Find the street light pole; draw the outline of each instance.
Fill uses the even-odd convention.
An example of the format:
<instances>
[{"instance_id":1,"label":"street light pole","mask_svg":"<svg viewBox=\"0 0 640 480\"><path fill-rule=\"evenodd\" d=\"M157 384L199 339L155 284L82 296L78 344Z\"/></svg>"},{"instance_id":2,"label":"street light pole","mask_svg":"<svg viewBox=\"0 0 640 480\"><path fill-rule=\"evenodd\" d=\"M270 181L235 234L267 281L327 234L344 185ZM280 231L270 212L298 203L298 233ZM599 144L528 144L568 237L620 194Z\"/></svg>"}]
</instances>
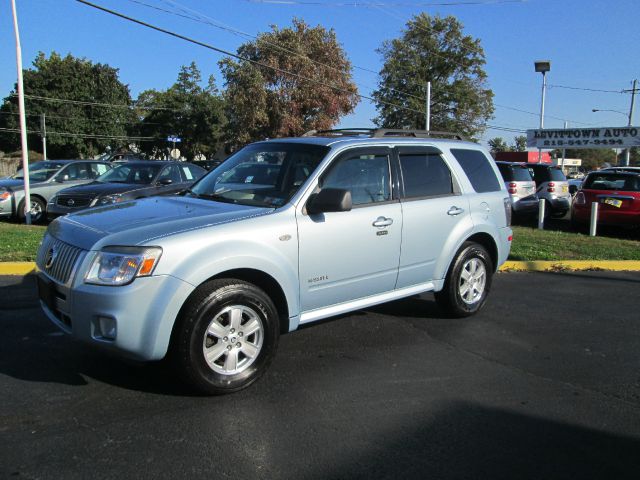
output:
<instances>
[{"instance_id":1,"label":"street light pole","mask_svg":"<svg viewBox=\"0 0 640 480\"><path fill-rule=\"evenodd\" d=\"M631 94L631 102L629 114L628 119L628 126L631 127L633 118L634 110L635 98L637 82L637 79L634 79ZM625 155L625 166L630 166L630 156L631 148L627 148Z\"/></svg>"},{"instance_id":2,"label":"street light pole","mask_svg":"<svg viewBox=\"0 0 640 480\"><path fill-rule=\"evenodd\" d=\"M24 206L25 221L27 225L31 225L31 217L30 213L31 207L30 195L29 174L28 149L27 136L26 120L24 100L24 96L21 47L16 8L15 4L15 0L11 0L16 47L17 78L18 101L21 136L22 159L24 176L24 189L25 193Z\"/></svg>"},{"instance_id":3,"label":"street light pole","mask_svg":"<svg viewBox=\"0 0 640 480\"><path fill-rule=\"evenodd\" d=\"M543 78L542 87L541 105L540 116L540 123L539 128L541 131L544 127L544 112L545 108L546 86L546 74L550 69L550 63L549 59L544 61L538 61L534 62L535 71L542 73ZM541 163L542 159L542 150L543 149L539 148L538 163Z\"/></svg>"}]
</instances>

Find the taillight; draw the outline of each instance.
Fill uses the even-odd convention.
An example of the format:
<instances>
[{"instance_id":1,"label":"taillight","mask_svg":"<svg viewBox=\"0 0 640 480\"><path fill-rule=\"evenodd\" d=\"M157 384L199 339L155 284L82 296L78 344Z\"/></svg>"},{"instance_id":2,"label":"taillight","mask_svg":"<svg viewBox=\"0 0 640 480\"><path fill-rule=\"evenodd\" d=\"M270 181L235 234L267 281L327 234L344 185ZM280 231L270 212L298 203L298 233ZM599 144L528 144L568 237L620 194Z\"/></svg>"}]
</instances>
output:
<instances>
[{"instance_id":1,"label":"taillight","mask_svg":"<svg viewBox=\"0 0 640 480\"><path fill-rule=\"evenodd\" d=\"M555 192L555 183L553 182L549 182L548 185L547 191L550 192Z\"/></svg>"},{"instance_id":2,"label":"taillight","mask_svg":"<svg viewBox=\"0 0 640 480\"><path fill-rule=\"evenodd\" d=\"M510 198L504 198L503 200L504 204L506 219L506 226L511 226L512 218L512 213L511 202Z\"/></svg>"},{"instance_id":3,"label":"taillight","mask_svg":"<svg viewBox=\"0 0 640 480\"><path fill-rule=\"evenodd\" d=\"M517 184L515 183L509 183L508 186L508 192L511 194L516 194L517 192Z\"/></svg>"},{"instance_id":4,"label":"taillight","mask_svg":"<svg viewBox=\"0 0 640 480\"><path fill-rule=\"evenodd\" d=\"M581 191L580 191L575 195L574 202L576 204L584 205L586 202L584 193Z\"/></svg>"}]
</instances>

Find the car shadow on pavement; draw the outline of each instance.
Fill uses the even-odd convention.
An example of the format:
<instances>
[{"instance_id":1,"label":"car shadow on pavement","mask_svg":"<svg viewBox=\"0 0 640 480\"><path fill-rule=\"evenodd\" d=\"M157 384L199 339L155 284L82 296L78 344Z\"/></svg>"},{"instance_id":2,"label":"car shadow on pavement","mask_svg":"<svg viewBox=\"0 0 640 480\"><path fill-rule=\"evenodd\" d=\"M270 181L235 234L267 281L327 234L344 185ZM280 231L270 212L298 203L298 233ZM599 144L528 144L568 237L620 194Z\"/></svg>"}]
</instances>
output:
<instances>
[{"instance_id":1,"label":"car shadow on pavement","mask_svg":"<svg viewBox=\"0 0 640 480\"><path fill-rule=\"evenodd\" d=\"M309 476L318 479L397 479L530 479L637 479L640 471L640 439L618 435L522 413L522 406L518 412L457 401L444 408L397 421L395 426L385 433L377 431L365 441L361 440L355 443L359 448L351 448L349 454L342 456L342 461Z\"/></svg>"},{"instance_id":2,"label":"car shadow on pavement","mask_svg":"<svg viewBox=\"0 0 640 480\"><path fill-rule=\"evenodd\" d=\"M41 310L36 292L35 275L29 275L22 277L14 277L15 281L3 282L0 295L0 373L19 379L34 382L52 382L75 386L88 385L87 377L109 384L132 390L182 396L194 394L191 390L178 381L166 362L150 362L144 363L132 361L90 348L62 333L49 321Z\"/></svg>"}]
</instances>

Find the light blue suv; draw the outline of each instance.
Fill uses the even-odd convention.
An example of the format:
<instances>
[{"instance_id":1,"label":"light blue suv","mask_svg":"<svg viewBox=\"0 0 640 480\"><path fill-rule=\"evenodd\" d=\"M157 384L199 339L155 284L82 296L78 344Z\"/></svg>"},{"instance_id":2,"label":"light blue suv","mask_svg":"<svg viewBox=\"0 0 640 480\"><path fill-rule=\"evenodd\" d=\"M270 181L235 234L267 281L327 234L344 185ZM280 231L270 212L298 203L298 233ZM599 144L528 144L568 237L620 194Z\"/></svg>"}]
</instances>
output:
<instances>
[{"instance_id":1,"label":"light blue suv","mask_svg":"<svg viewBox=\"0 0 640 480\"><path fill-rule=\"evenodd\" d=\"M358 129L311 132L303 137L263 141L246 146L179 196L147 198L88 210L59 218L50 225L37 255L39 296L46 315L61 329L86 342L142 360L158 360L169 353L186 379L199 390L214 394L237 391L251 384L264 372L274 356L280 334L296 330L300 325L431 290L447 315L462 317L476 313L486 301L493 274L509 255L512 232L510 228L510 200L495 164L483 146L463 141L430 137L426 132Z\"/></svg>"}]
</instances>

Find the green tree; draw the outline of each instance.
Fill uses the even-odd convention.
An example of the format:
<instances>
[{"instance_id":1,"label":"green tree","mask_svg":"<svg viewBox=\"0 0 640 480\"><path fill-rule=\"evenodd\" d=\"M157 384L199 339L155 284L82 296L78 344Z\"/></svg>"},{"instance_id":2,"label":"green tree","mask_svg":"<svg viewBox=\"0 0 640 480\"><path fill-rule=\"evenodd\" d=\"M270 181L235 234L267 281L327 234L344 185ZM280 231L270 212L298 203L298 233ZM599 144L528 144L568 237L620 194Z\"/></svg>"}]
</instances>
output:
<instances>
[{"instance_id":1,"label":"green tree","mask_svg":"<svg viewBox=\"0 0 640 480\"><path fill-rule=\"evenodd\" d=\"M486 122L493 114L493 92L486 87L485 56L479 40L462 34L463 26L454 16L433 17L421 12L409 21L400 38L384 42L378 53L383 55L384 65L380 73L379 88L372 94L377 103L378 116L373 120L377 125L390 128L425 128L425 109L426 85L429 80L432 86L431 107L431 130L441 130L461 133L471 138L475 138L484 131Z\"/></svg>"},{"instance_id":2,"label":"green tree","mask_svg":"<svg viewBox=\"0 0 640 480\"><path fill-rule=\"evenodd\" d=\"M523 135L521 136L517 136L514 138L514 142L512 146L511 147L511 151L519 152L523 152L526 151L527 147L527 137Z\"/></svg>"},{"instance_id":3,"label":"green tree","mask_svg":"<svg viewBox=\"0 0 640 480\"><path fill-rule=\"evenodd\" d=\"M41 51L33 62L33 68L24 70L25 107L28 131L40 133L40 115L45 113L47 130L47 153L49 158L68 158L92 156L103 151L107 145L120 146L127 143L126 136L127 130L134 118L130 109L131 99L128 87L118 80L118 69L69 55L62 57L53 51L48 59ZM0 127L11 130L19 129L16 86L0 107ZM20 133L0 132L0 150L8 151L20 149ZM29 148L42 152L40 136L32 132L29 136ZM95 105L99 103L121 105L123 107L108 107Z\"/></svg>"},{"instance_id":4,"label":"green tree","mask_svg":"<svg viewBox=\"0 0 640 480\"><path fill-rule=\"evenodd\" d=\"M501 152L509 151L509 147L503 138L499 137L495 137L487 141L491 153L495 156L496 153Z\"/></svg>"},{"instance_id":5,"label":"green tree","mask_svg":"<svg viewBox=\"0 0 640 480\"><path fill-rule=\"evenodd\" d=\"M178 145L182 154L189 158L202 154L208 157L214 154L221 145L221 137L225 122L224 111L224 102L216 87L213 76L210 77L206 86L202 88L201 73L193 61L189 66L181 67L176 83L165 91L147 90L141 93L135 103L137 113L140 123L135 131L142 137L153 137L154 140L142 143L141 147L144 152L156 156L165 156L170 146L166 139L170 135L176 135L183 141Z\"/></svg>"},{"instance_id":6,"label":"green tree","mask_svg":"<svg viewBox=\"0 0 640 480\"><path fill-rule=\"evenodd\" d=\"M219 63L225 80L228 124L228 139L235 145L270 137L297 136L311 129L327 129L335 125L342 116L352 112L358 101L356 85L352 81L351 66L332 29L328 31L321 26L309 27L303 20L294 18L291 27L281 29L272 25L272 31L260 34L255 41L241 45L236 53L247 60L224 59Z\"/></svg>"}]
</instances>

